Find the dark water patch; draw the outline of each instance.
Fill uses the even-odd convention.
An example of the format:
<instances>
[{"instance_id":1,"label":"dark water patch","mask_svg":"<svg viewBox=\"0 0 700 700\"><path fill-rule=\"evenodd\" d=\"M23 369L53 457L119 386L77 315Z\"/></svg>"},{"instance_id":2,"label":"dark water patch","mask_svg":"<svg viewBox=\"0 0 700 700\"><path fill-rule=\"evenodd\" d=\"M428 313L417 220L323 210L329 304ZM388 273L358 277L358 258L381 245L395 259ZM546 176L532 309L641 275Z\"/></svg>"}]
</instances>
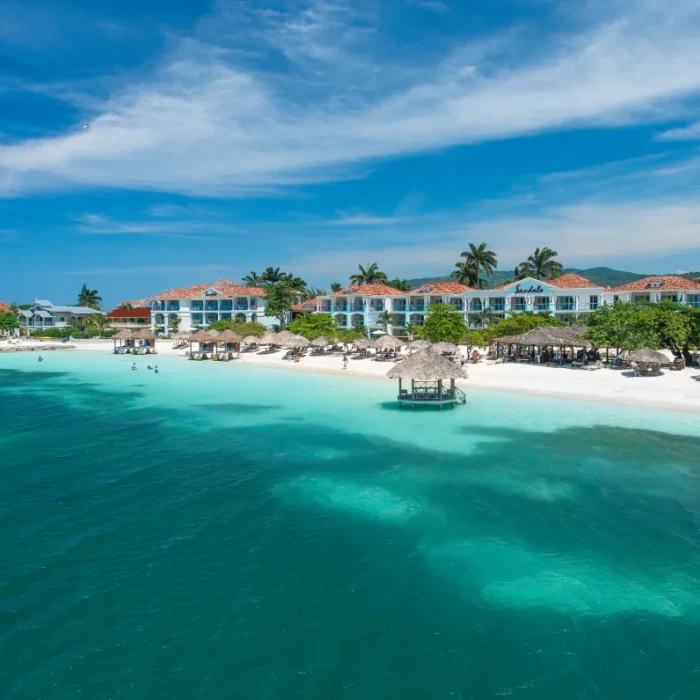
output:
<instances>
[{"instance_id":1,"label":"dark water patch","mask_svg":"<svg viewBox=\"0 0 700 700\"><path fill-rule=\"evenodd\" d=\"M193 410L197 410L227 415L241 415L262 413L277 410L279 407L273 405L251 404L227 402L228 403L214 403L210 404L202 403L191 406Z\"/></svg>"}]
</instances>

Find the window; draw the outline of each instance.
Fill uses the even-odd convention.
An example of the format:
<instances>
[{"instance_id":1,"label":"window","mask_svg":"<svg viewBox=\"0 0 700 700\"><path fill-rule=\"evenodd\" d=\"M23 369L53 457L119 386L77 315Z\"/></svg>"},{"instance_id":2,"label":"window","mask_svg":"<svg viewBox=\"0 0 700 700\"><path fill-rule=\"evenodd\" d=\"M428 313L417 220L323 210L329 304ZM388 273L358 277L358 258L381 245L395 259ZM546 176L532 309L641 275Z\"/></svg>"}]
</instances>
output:
<instances>
[{"instance_id":1,"label":"window","mask_svg":"<svg viewBox=\"0 0 700 700\"><path fill-rule=\"evenodd\" d=\"M65 322L65 317L60 317L59 320L61 322Z\"/></svg>"},{"instance_id":2,"label":"window","mask_svg":"<svg viewBox=\"0 0 700 700\"><path fill-rule=\"evenodd\" d=\"M637 303L646 302L650 302L651 300L651 296L649 295L639 295L635 297L634 301Z\"/></svg>"},{"instance_id":3,"label":"window","mask_svg":"<svg viewBox=\"0 0 700 700\"><path fill-rule=\"evenodd\" d=\"M620 299L618 295L614 295L614 300L613 298L614 303L616 303L620 301Z\"/></svg>"},{"instance_id":4,"label":"window","mask_svg":"<svg viewBox=\"0 0 700 700\"><path fill-rule=\"evenodd\" d=\"M597 295L591 295L589 299L590 309L593 310L597 309L599 304L599 299Z\"/></svg>"}]
</instances>

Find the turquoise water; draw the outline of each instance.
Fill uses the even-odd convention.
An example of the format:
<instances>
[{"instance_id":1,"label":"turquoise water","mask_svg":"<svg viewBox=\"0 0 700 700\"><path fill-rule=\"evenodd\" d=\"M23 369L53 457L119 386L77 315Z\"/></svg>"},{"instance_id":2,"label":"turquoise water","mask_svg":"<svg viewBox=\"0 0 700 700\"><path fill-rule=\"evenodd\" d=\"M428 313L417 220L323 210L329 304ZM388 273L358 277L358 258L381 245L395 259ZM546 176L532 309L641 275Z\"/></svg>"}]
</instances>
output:
<instances>
[{"instance_id":1,"label":"turquoise water","mask_svg":"<svg viewBox=\"0 0 700 700\"><path fill-rule=\"evenodd\" d=\"M394 383L158 357L160 372L130 371L131 358L50 352L42 365L30 354L0 357L0 698L246 698L375 699L589 698L657 700L700 697L700 416L471 391L468 404L453 411L397 410Z\"/></svg>"}]
</instances>

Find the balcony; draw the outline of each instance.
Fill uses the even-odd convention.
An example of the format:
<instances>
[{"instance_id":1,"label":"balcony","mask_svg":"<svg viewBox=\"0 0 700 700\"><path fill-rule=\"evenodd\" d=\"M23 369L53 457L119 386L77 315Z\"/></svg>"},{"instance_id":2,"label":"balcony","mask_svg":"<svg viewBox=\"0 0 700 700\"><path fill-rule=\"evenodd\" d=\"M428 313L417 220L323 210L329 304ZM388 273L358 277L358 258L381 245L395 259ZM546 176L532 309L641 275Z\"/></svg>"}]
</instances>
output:
<instances>
[{"instance_id":1,"label":"balcony","mask_svg":"<svg viewBox=\"0 0 700 700\"><path fill-rule=\"evenodd\" d=\"M397 312L405 312L407 307L406 303L405 301L399 302L394 301L392 306L393 310Z\"/></svg>"},{"instance_id":2,"label":"balcony","mask_svg":"<svg viewBox=\"0 0 700 700\"><path fill-rule=\"evenodd\" d=\"M539 304L535 304L533 308L535 312L547 312L551 310L551 308L550 304L541 303Z\"/></svg>"},{"instance_id":3,"label":"balcony","mask_svg":"<svg viewBox=\"0 0 700 700\"><path fill-rule=\"evenodd\" d=\"M511 304L511 311L519 312L526 311L527 309L527 304L523 303L519 303L515 304Z\"/></svg>"},{"instance_id":4,"label":"balcony","mask_svg":"<svg viewBox=\"0 0 700 700\"><path fill-rule=\"evenodd\" d=\"M574 302L567 302L565 303L557 303L556 307L556 311L576 311L576 306Z\"/></svg>"},{"instance_id":5,"label":"balcony","mask_svg":"<svg viewBox=\"0 0 700 700\"><path fill-rule=\"evenodd\" d=\"M693 308L700 308L700 295L688 295L686 298L686 305L687 305Z\"/></svg>"},{"instance_id":6,"label":"balcony","mask_svg":"<svg viewBox=\"0 0 700 700\"><path fill-rule=\"evenodd\" d=\"M218 302L216 301L207 301L205 304L205 310L208 311L218 311Z\"/></svg>"},{"instance_id":7,"label":"balcony","mask_svg":"<svg viewBox=\"0 0 700 700\"><path fill-rule=\"evenodd\" d=\"M455 308L456 311L460 311L460 312L464 311L464 305L462 301L460 300L454 300L449 303Z\"/></svg>"},{"instance_id":8,"label":"balcony","mask_svg":"<svg viewBox=\"0 0 700 700\"><path fill-rule=\"evenodd\" d=\"M374 301L370 303L370 307L369 308L370 312L380 312L384 310L384 303L380 301L381 302L374 302ZM362 309L357 309L353 308L353 311L362 311Z\"/></svg>"},{"instance_id":9,"label":"balcony","mask_svg":"<svg viewBox=\"0 0 700 700\"><path fill-rule=\"evenodd\" d=\"M332 311L332 307L330 303L326 304L325 303L320 306L319 311L323 313L329 313Z\"/></svg>"},{"instance_id":10,"label":"balcony","mask_svg":"<svg viewBox=\"0 0 700 700\"><path fill-rule=\"evenodd\" d=\"M350 305L349 310L352 312L360 313L364 312L365 307L363 303L362 303L355 302Z\"/></svg>"},{"instance_id":11,"label":"balcony","mask_svg":"<svg viewBox=\"0 0 700 700\"><path fill-rule=\"evenodd\" d=\"M192 300L191 305L191 311L203 311L203 302L200 300Z\"/></svg>"},{"instance_id":12,"label":"balcony","mask_svg":"<svg viewBox=\"0 0 700 700\"><path fill-rule=\"evenodd\" d=\"M341 312L345 313L348 309L347 305L341 304L336 304L334 308L335 313L336 312Z\"/></svg>"},{"instance_id":13,"label":"balcony","mask_svg":"<svg viewBox=\"0 0 700 700\"><path fill-rule=\"evenodd\" d=\"M178 311L180 310L180 306L179 301L169 301L167 304L167 310L170 311Z\"/></svg>"},{"instance_id":14,"label":"balcony","mask_svg":"<svg viewBox=\"0 0 700 700\"><path fill-rule=\"evenodd\" d=\"M414 303L409 305L409 310L413 312L423 312L425 311L425 307L424 303Z\"/></svg>"},{"instance_id":15,"label":"balcony","mask_svg":"<svg viewBox=\"0 0 700 700\"><path fill-rule=\"evenodd\" d=\"M500 302L502 303L490 304L488 308L493 311L496 312L504 312L505 310L505 303Z\"/></svg>"},{"instance_id":16,"label":"balcony","mask_svg":"<svg viewBox=\"0 0 700 700\"><path fill-rule=\"evenodd\" d=\"M220 310L223 311L231 311L232 309L232 300L222 300L220 303Z\"/></svg>"},{"instance_id":17,"label":"balcony","mask_svg":"<svg viewBox=\"0 0 700 700\"><path fill-rule=\"evenodd\" d=\"M156 311L163 311L165 310L165 306L164 302L161 302L155 301L151 303L151 308Z\"/></svg>"}]
</instances>

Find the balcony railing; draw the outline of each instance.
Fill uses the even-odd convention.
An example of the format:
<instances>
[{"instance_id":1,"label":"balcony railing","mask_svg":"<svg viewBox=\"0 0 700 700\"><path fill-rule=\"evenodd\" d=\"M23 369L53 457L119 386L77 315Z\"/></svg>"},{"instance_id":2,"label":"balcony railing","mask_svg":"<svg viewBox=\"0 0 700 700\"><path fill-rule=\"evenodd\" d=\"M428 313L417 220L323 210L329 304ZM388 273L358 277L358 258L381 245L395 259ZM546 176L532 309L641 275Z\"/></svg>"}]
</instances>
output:
<instances>
[{"instance_id":1,"label":"balcony railing","mask_svg":"<svg viewBox=\"0 0 700 700\"><path fill-rule=\"evenodd\" d=\"M551 305L549 304L535 304L534 307L534 311L539 312L551 311Z\"/></svg>"},{"instance_id":2,"label":"balcony railing","mask_svg":"<svg viewBox=\"0 0 700 700\"><path fill-rule=\"evenodd\" d=\"M422 303L420 304L410 304L410 311L414 311L421 312L425 311L425 307Z\"/></svg>"},{"instance_id":3,"label":"balcony railing","mask_svg":"<svg viewBox=\"0 0 700 700\"><path fill-rule=\"evenodd\" d=\"M382 304L376 304L372 303L374 304L370 304L370 309L368 309L372 312L380 312L384 310L384 305ZM361 309L352 309L354 310L361 311Z\"/></svg>"},{"instance_id":4,"label":"balcony railing","mask_svg":"<svg viewBox=\"0 0 700 700\"><path fill-rule=\"evenodd\" d=\"M334 309L334 311L339 312L343 312L343 313L347 312L348 309L347 306L340 305L336 305Z\"/></svg>"},{"instance_id":5,"label":"balcony railing","mask_svg":"<svg viewBox=\"0 0 700 700\"><path fill-rule=\"evenodd\" d=\"M328 305L322 305L319 310L323 313L329 313L332 311L332 307L329 303Z\"/></svg>"},{"instance_id":6,"label":"balcony railing","mask_svg":"<svg viewBox=\"0 0 700 700\"><path fill-rule=\"evenodd\" d=\"M495 312L501 311L505 311L505 304L503 303L499 303L497 304L493 304L489 305L489 309Z\"/></svg>"},{"instance_id":7,"label":"balcony railing","mask_svg":"<svg viewBox=\"0 0 700 700\"><path fill-rule=\"evenodd\" d=\"M203 302L201 301L192 301L191 306L191 310L194 311L203 311Z\"/></svg>"},{"instance_id":8,"label":"balcony railing","mask_svg":"<svg viewBox=\"0 0 700 700\"><path fill-rule=\"evenodd\" d=\"M572 311L576 310L576 308L575 303L557 303L556 307L556 311Z\"/></svg>"},{"instance_id":9,"label":"balcony railing","mask_svg":"<svg viewBox=\"0 0 700 700\"><path fill-rule=\"evenodd\" d=\"M393 311L400 312L405 312L407 307L405 302L400 304L394 302L393 307Z\"/></svg>"},{"instance_id":10,"label":"balcony railing","mask_svg":"<svg viewBox=\"0 0 700 700\"><path fill-rule=\"evenodd\" d=\"M511 307L511 311L526 311L527 309L527 304L512 304Z\"/></svg>"}]
</instances>

